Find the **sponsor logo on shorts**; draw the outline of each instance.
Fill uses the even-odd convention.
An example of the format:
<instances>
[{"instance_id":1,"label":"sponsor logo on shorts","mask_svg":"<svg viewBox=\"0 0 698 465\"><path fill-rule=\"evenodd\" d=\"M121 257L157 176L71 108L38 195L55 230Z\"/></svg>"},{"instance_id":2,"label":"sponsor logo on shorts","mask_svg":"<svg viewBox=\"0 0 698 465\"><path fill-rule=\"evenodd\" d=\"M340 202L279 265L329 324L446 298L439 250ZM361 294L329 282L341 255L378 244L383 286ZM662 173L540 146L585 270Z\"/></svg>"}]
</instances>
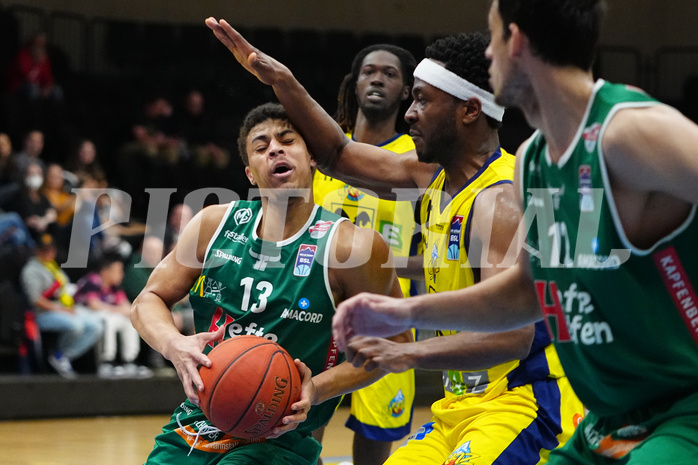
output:
<instances>
[{"instance_id":1,"label":"sponsor logo on shorts","mask_svg":"<svg viewBox=\"0 0 698 465\"><path fill-rule=\"evenodd\" d=\"M405 396L400 388L395 396L390 402L389 409L390 412L393 417L399 417L404 413L405 409Z\"/></svg>"},{"instance_id":2,"label":"sponsor logo on shorts","mask_svg":"<svg viewBox=\"0 0 698 465\"><path fill-rule=\"evenodd\" d=\"M301 244L299 247L294 268L293 275L301 277L305 277L309 275L317 250L317 246L313 245Z\"/></svg>"}]
</instances>

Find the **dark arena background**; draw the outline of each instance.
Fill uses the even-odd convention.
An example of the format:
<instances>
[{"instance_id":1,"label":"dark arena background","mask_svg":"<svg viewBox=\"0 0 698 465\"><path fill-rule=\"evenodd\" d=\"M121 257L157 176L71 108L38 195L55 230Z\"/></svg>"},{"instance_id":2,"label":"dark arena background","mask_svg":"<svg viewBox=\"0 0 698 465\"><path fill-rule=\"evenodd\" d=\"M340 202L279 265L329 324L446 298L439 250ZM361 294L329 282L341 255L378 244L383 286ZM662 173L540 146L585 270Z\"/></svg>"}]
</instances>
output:
<instances>
[{"instance_id":1,"label":"dark arena background","mask_svg":"<svg viewBox=\"0 0 698 465\"><path fill-rule=\"evenodd\" d=\"M245 200L249 187L236 148L237 131L244 114L255 105L275 99L270 89L243 70L203 23L207 16L226 19L254 45L287 65L315 99L331 114L335 112L339 85L357 51L373 43L393 43L409 50L421 61L425 47L440 36L486 29L489 1L356 0L352 2L309 0L206 0L185 2L180 0L40 0L34 1L0 1L0 132L8 136L16 153L22 150L26 134L39 130L45 139L40 159L70 169L82 140L92 141L108 187L132 198L128 218L112 236L125 256L138 251L143 241L151 194L145 189L170 189L168 208L184 201L189 193L206 188L229 189ZM90 352L75 363L77 379L63 379L47 364L47 357L56 336L32 331L31 316L19 283L19 272L33 251L3 243L0 235L0 397L0 463L25 464L50 462L33 460L33 447L19 448L8 432L27 425L26 420L75 419L128 416L134 418L156 415L159 426L184 398L182 385L167 361L153 362L147 347L143 346L138 364L152 368L153 377L104 379L97 376L95 356ZM636 85L695 120L698 116L698 4L693 0L611 0L593 73L606 80ZM224 155L211 161L184 150L175 157L131 164L133 128L143 120L151 103L164 101L171 126L182 125L186 96L196 89L204 101L205 124L200 128ZM37 32L45 33L48 54L60 96L30 100L11 90L11 68L21 47ZM502 146L511 153L532 132L518 111L508 110L500 134ZM417 406L425 413L431 402L441 397L440 372L417 372ZM81 462L79 445L74 452L49 463L112 463L93 456ZM344 448L327 456L349 456L352 436L341 425L336 428L346 438ZM158 427L145 432L146 445L136 460L144 460ZM88 270L80 267L63 270L76 283ZM50 450L50 433L38 443ZM65 261L68 250L61 250L58 259ZM216 196L207 196L204 203L217 202ZM29 423L31 432L41 423ZM61 428L60 422L49 427Z\"/></svg>"}]
</instances>

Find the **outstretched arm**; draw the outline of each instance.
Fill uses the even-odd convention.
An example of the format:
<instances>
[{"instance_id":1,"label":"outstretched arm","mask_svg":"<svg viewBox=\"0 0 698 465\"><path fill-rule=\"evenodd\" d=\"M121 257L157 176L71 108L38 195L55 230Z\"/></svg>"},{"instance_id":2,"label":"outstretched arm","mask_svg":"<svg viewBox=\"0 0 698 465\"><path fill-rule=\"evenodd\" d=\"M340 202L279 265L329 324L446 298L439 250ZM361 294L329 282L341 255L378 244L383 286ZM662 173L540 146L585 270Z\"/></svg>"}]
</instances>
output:
<instances>
[{"instance_id":1,"label":"outstretched arm","mask_svg":"<svg viewBox=\"0 0 698 465\"><path fill-rule=\"evenodd\" d=\"M241 65L263 83L272 86L280 102L285 108L292 122L303 136L310 150L323 173L336 177L356 187L370 189L380 196L389 197L392 187L410 188L427 186L436 170L436 165L418 162L415 151L398 156L391 152L371 145L351 141L328 113L313 99L285 65L254 47L224 20L217 21L213 18L207 18L206 24L223 44L230 50Z\"/></svg>"}]
</instances>

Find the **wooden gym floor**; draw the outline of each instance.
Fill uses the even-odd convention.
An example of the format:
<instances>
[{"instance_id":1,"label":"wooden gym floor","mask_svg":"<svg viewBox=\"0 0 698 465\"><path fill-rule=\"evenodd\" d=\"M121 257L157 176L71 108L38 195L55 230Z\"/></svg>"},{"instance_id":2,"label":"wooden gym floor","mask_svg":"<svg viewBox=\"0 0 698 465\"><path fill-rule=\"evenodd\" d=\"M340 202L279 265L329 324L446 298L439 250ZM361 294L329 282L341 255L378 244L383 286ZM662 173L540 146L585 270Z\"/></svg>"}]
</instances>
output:
<instances>
[{"instance_id":1,"label":"wooden gym floor","mask_svg":"<svg viewBox=\"0 0 698 465\"><path fill-rule=\"evenodd\" d=\"M169 419L168 415L126 416L65 419L9 421L0 421L0 464L7 465L136 465L144 462L153 445L153 438ZM352 432L343 425L349 413L348 407L340 407L326 429L322 456L325 465L334 465L351 459ZM413 431L431 418L429 407L415 407L412 427ZM395 441L394 448L400 445L404 441Z\"/></svg>"}]
</instances>

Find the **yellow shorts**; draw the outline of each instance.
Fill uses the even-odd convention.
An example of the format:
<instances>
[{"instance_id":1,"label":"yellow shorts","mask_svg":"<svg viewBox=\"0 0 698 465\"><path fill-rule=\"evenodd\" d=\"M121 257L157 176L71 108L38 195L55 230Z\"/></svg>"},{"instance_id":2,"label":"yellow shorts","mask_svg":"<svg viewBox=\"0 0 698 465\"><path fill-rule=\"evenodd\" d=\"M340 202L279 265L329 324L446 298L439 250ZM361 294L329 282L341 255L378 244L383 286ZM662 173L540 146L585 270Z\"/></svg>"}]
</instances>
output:
<instances>
[{"instance_id":1,"label":"yellow shorts","mask_svg":"<svg viewBox=\"0 0 698 465\"><path fill-rule=\"evenodd\" d=\"M390 456L385 465L415 464L446 465L469 464L480 465L498 463L513 465L533 465L546 463L550 451L569 440L583 414L583 407L564 377L559 379L550 378L501 392L482 395L455 397L439 400L432 405L432 420L424 425Z\"/></svg>"},{"instance_id":2,"label":"yellow shorts","mask_svg":"<svg viewBox=\"0 0 698 465\"><path fill-rule=\"evenodd\" d=\"M409 370L403 373L391 373L372 384L351 394L351 404L350 415L346 422L347 427L357 433L369 439L381 441L393 441L401 439L410 433L415 389L414 370Z\"/></svg>"}]
</instances>

